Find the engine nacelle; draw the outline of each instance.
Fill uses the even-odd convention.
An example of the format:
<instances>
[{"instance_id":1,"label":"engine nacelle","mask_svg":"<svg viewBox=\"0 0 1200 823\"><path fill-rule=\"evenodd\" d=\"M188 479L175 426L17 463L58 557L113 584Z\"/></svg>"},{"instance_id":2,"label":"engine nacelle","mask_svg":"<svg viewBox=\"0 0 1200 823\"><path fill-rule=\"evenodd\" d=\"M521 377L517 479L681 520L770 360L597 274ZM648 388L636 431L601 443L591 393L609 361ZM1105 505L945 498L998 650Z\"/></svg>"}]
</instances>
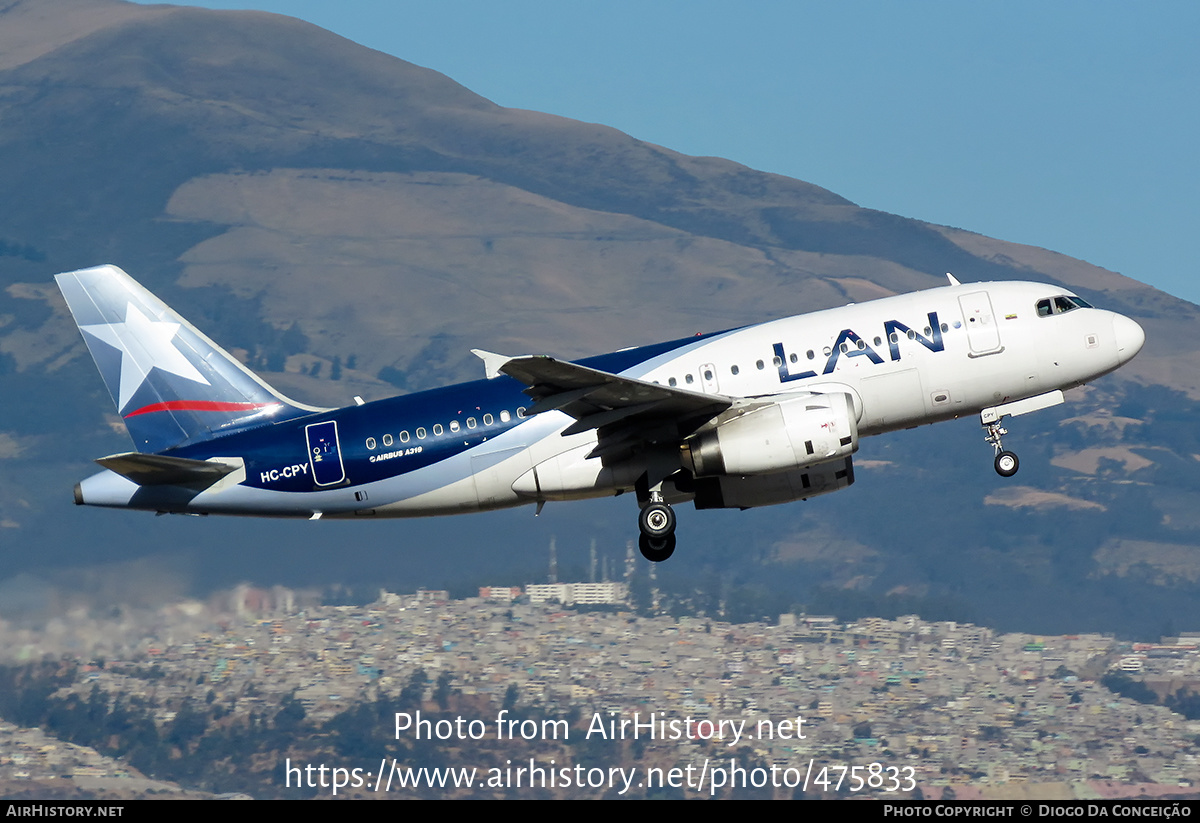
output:
<instances>
[{"instance_id":1,"label":"engine nacelle","mask_svg":"<svg viewBox=\"0 0 1200 823\"><path fill-rule=\"evenodd\" d=\"M692 483L695 509L736 508L741 509L786 503L836 491L849 486L854 482L852 459L846 458L805 469L746 477L725 476L696 478Z\"/></svg>"},{"instance_id":2,"label":"engine nacelle","mask_svg":"<svg viewBox=\"0 0 1200 823\"><path fill-rule=\"evenodd\" d=\"M848 458L858 449L857 421L852 398L849 394L837 392L826 394L808 394L755 409L721 423L715 428L692 437L683 444L683 463L698 477L768 474L782 472Z\"/></svg>"}]
</instances>

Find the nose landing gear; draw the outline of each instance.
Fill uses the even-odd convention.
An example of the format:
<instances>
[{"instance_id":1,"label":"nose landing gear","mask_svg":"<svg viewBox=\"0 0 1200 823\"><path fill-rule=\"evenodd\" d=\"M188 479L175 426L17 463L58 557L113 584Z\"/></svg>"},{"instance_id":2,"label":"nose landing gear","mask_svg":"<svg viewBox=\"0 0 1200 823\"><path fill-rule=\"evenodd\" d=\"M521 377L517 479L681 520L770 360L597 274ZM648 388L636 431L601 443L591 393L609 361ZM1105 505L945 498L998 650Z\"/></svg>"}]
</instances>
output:
<instances>
[{"instance_id":1,"label":"nose landing gear","mask_svg":"<svg viewBox=\"0 0 1200 823\"><path fill-rule=\"evenodd\" d=\"M994 468L998 475L1006 478L1015 475L1019 468L1019 459L1015 453L1003 449L1001 437L1008 434L1007 429L1003 428L999 419L989 423L984 422L985 440L993 446L995 450Z\"/></svg>"},{"instance_id":2,"label":"nose landing gear","mask_svg":"<svg viewBox=\"0 0 1200 823\"><path fill-rule=\"evenodd\" d=\"M1057 389L1052 391L1020 400L983 409L980 415L980 421L985 431L985 440L994 447L995 453L994 468L1001 477L1010 477L1018 473L1019 461L1015 453L1003 449L1001 438L1009 432L1001 426L1005 416L1015 416L1051 407L1063 403L1064 399L1062 391Z\"/></svg>"}]
</instances>

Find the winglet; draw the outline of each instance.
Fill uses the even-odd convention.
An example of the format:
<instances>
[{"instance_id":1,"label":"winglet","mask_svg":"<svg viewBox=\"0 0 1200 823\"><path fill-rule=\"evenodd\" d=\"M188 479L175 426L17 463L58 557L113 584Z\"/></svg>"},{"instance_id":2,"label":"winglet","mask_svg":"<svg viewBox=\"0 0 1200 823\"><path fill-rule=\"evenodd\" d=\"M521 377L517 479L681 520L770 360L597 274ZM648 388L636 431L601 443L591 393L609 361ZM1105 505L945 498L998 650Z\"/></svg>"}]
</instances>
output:
<instances>
[{"instance_id":1,"label":"winglet","mask_svg":"<svg viewBox=\"0 0 1200 823\"><path fill-rule=\"evenodd\" d=\"M961 285L960 281L951 273L947 271L946 275L949 281L951 286L957 286Z\"/></svg>"},{"instance_id":2,"label":"winglet","mask_svg":"<svg viewBox=\"0 0 1200 823\"><path fill-rule=\"evenodd\" d=\"M514 358L508 356L486 351L481 349L472 349L471 352L481 359L484 363L486 376L489 379L494 379L503 373L499 370L507 363Z\"/></svg>"}]
</instances>

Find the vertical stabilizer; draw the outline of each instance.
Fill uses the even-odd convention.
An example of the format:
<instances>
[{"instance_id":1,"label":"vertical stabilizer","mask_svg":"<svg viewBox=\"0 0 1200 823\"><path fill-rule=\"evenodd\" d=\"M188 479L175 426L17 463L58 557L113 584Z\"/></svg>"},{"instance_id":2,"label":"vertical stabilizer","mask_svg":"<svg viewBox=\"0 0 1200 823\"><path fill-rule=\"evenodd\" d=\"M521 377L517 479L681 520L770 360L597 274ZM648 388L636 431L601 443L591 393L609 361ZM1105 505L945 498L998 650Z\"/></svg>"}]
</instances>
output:
<instances>
[{"instance_id":1,"label":"vertical stabilizer","mask_svg":"<svg viewBox=\"0 0 1200 823\"><path fill-rule=\"evenodd\" d=\"M291 401L270 387L118 267L107 265L56 275L57 282L138 451L150 454L247 428L320 411Z\"/></svg>"}]
</instances>

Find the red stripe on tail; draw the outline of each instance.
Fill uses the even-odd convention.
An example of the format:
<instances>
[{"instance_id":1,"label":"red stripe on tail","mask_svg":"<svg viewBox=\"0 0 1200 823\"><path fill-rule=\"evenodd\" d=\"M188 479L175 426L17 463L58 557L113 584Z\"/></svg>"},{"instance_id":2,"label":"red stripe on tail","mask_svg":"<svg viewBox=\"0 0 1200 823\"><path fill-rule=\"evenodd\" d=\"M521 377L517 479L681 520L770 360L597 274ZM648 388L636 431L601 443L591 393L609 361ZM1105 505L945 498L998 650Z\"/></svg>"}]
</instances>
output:
<instances>
[{"instance_id":1,"label":"red stripe on tail","mask_svg":"<svg viewBox=\"0 0 1200 823\"><path fill-rule=\"evenodd\" d=\"M218 412L250 411L280 405L276 403L260 403L238 402L173 400L147 405L124 415L125 419L144 414L163 411L195 411Z\"/></svg>"}]
</instances>

